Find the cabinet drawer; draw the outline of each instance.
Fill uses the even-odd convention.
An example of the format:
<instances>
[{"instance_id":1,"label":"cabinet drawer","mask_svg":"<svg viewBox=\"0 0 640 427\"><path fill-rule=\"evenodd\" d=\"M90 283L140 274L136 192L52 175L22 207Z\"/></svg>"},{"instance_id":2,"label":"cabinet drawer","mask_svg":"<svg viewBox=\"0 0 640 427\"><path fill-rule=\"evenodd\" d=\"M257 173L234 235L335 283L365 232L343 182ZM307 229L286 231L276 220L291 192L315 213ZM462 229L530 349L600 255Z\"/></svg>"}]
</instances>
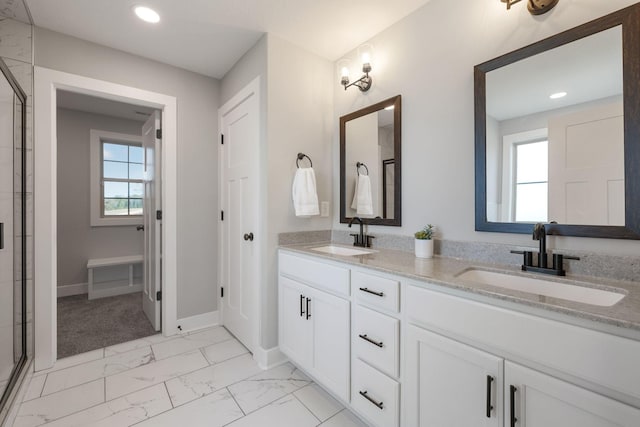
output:
<instances>
[{"instance_id":1,"label":"cabinet drawer","mask_svg":"<svg viewBox=\"0 0 640 427\"><path fill-rule=\"evenodd\" d=\"M372 426L389 427L396 427L399 423L399 384L395 381L358 359L354 359L352 369L352 393L351 404Z\"/></svg>"},{"instance_id":2,"label":"cabinet drawer","mask_svg":"<svg viewBox=\"0 0 640 427\"><path fill-rule=\"evenodd\" d=\"M365 361L391 376L398 377L399 363L399 320L364 307L355 305L353 312L353 344L352 346L355 356Z\"/></svg>"},{"instance_id":3,"label":"cabinet drawer","mask_svg":"<svg viewBox=\"0 0 640 427\"><path fill-rule=\"evenodd\" d=\"M314 261L307 258L297 256L286 253L280 253L279 258L279 269L280 273L294 278L320 289L327 290L333 293L348 296L350 295L349 282L349 269L321 262Z\"/></svg>"},{"instance_id":4,"label":"cabinet drawer","mask_svg":"<svg viewBox=\"0 0 640 427\"><path fill-rule=\"evenodd\" d=\"M354 287L354 291L357 301L364 304L376 307L393 312L399 312L399 281L357 271L352 271L352 279Z\"/></svg>"}]
</instances>

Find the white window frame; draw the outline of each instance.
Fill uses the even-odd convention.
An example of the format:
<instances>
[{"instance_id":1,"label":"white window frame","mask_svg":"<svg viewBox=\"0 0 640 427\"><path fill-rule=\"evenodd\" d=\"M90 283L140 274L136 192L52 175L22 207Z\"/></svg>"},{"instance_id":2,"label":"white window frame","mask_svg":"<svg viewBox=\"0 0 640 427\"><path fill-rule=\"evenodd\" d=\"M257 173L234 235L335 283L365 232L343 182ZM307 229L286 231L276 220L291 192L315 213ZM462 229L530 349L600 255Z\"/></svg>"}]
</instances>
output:
<instances>
[{"instance_id":1,"label":"white window frame","mask_svg":"<svg viewBox=\"0 0 640 427\"><path fill-rule=\"evenodd\" d=\"M503 152L502 197L502 218L506 218L506 222L515 222L515 172L516 146L521 144L537 142L544 140L548 140L548 128L541 128L533 130L506 135L503 136Z\"/></svg>"},{"instance_id":2,"label":"white window frame","mask_svg":"<svg viewBox=\"0 0 640 427\"><path fill-rule=\"evenodd\" d=\"M92 227L103 226L126 226L143 225L143 215L138 216L106 217L102 215L102 148L102 142L113 142L118 143L142 145L142 135L136 135L124 134L100 130L90 129L90 169L91 173L90 192L90 223Z\"/></svg>"}]
</instances>

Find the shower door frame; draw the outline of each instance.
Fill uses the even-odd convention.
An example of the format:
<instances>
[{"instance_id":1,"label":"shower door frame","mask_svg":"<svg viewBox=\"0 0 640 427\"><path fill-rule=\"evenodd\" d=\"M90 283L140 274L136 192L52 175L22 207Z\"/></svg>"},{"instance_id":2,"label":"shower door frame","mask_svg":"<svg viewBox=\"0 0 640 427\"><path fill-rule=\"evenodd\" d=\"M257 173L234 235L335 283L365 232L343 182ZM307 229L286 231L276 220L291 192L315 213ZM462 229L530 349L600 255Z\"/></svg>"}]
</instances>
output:
<instances>
[{"instance_id":1,"label":"shower door frame","mask_svg":"<svg viewBox=\"0 0 640 427\"><path fill-rule=\"evenodd\" d=\"M21 213L20 235L21 243L20 261L21 319L21 356L15 364L10 375L9 380L0 398L0 423L2 423L8 411L8 405L21 374L27 362L27 309L26 286L27 263L26 236L27 227L26 208L26 152L26 117L27 99L26 95L4 61L0 57L0 70L14 91L14 95L22 104L20 119L21 125L20 148L20 203ZM12 281L14 288L16 279L15 272L16 261L14 257L14 276ZM12 238L15 244L16 230L14 226ZM15 188L15 168L13 178L13 185ZM15 152L15 134L13 144ZM15 320L15 304L14 306L14 322ZM15 195L12 200L15 204ZM14 132L15 130L15 117L14 119ZM14 169L16 165L14 156ZM15 226L15 213L13 219ZM15 247L13 251L15 257Z\"/></svg>"}]
</instances>

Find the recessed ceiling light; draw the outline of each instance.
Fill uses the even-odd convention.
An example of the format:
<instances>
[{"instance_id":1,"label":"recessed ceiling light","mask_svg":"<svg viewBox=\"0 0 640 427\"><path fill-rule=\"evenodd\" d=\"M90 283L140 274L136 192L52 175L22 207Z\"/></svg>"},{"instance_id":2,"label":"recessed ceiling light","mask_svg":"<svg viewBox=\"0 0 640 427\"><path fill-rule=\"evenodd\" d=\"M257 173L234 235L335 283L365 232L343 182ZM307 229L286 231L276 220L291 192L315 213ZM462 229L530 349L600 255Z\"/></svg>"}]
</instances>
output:
<instances>
[{"instance_id":1,"label":"recessed ceiling light","mask_svg":"<svg viewBox=\"0 0 640 427\"><path fill-rule=\"evenodd\" d=\"M146 22L153 23L157 23L160 21L160 17L158 13L152 9L148 7L142 6L135 6L133 9L136 15L142 20Z\"/></svg>"},{"instance_id":2,"label":"recessed ceiling light","mask_svg":"<svg viewBox=\"0 0 640 427\"><path fill-rule=\"evenodd\" d=\"M567 94L567 92L558 92L553 94L549 95L550 99L557 99L565 97Z\"/></svg>"}]
</instances>

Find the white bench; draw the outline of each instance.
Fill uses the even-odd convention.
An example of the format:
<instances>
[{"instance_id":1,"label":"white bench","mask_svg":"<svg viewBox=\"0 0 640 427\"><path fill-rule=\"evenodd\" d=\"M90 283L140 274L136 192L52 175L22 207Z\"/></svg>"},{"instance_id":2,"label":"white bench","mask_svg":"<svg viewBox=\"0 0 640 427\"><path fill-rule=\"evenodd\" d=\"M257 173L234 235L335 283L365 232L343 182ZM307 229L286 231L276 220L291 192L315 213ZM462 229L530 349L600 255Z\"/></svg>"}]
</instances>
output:
<instances>
[{"instance_id":1,"label":"white bench","mask_svg":"<svg viewBox=\"0 0 640 427\"><path fill-rule=\"evenodd\" d=\"M133 269L134 265L143 263L143 255L134 255L132 256L118 257L95 259L89 259L87 263L88 275L88 299L92 299L142 291L142 283L134 283L134 273ZM128 280L112 280L94 283L94 269L113 266L128 266Z\"/></svg>"}]
</instances>

